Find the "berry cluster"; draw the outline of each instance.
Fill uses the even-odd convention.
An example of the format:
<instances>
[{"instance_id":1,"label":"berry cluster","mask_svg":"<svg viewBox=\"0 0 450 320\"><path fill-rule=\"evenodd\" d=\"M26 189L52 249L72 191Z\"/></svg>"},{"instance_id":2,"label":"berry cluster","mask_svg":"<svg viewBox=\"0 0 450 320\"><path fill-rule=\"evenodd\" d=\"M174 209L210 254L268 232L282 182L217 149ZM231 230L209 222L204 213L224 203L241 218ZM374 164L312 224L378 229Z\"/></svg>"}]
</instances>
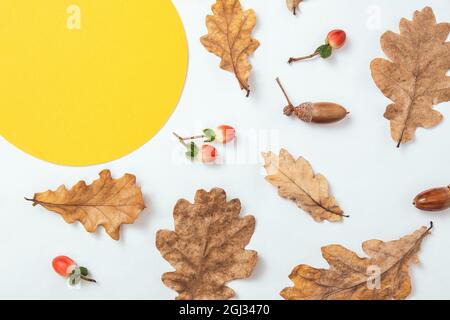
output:
<instances>
[{"instance_id":1,"label":"berry cluster","mask_svg":"<svg viewBox=\"0 0 450 320\"><path fill-rule=\"evenodd\" d=\"M202 134L194 136L188 137L182 137L175 133L173 133L177 138L182 145L187 149L186 154L187 158L193 161L197 159L206 164L210 164L215 162L217 158L218 153L216 148L208 143L217 142L223 144L228 143L235 139L235 129L228 125L220 125L215 130L207 128L203 130ZM199 149L196 143L191 140L203 139L203 143Z\"/></svg>"}]
</instances>

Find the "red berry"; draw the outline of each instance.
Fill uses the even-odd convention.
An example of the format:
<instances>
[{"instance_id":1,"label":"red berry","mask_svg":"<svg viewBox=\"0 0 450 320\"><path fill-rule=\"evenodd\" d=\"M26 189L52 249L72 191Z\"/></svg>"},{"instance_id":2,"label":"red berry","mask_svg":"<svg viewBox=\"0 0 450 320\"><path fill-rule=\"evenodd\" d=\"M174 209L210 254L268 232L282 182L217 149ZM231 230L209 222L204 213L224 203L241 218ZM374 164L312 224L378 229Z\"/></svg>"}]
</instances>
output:
<instances>
[{"instance_id":1,"label":"red berry","mask_svg":"<svg viewBox=\"0 0 450 320\"><path fill-rule=\"evenodd\" d=\"M221 143L225 144L235 139L235 129L232 127L228 125L222 125L217 127L217 133L216 140Z\"/></svg>"},{"instance_id":2,"label":"red berry","mask_svg":"<svg viewBox=\"0 0 450 320\"><path fill-rule=\"evenodd\" d=\"M211 163L215 161L217 156L217 149L210 145L202 145L201 150L201 159L203 163Z\"/></svg>"},{"instance_id":3,"label":"red berry","mask_svg":"<svg viewBox=\"0 0 450 320\"><path fill-rule=\"evenodd\" d=\"M334 49L336 49L340 48L345 44L346 38L346 33L342 30L337 29L330 32L329 33L327 36L327 41L330 46Z\"/></svg>"},{"instance_id":4,"label":"red berry","mask_svg":"<svg viewBox=\"0 0 450 320\"><path fill-rule=\"evenodd\" d=\"M73 260L66 256L59 256L55 258L54 258L52 262L53 269L60 275L65 277L69 275L72 271L76 264Z\"/></svg>"}]
</instances>

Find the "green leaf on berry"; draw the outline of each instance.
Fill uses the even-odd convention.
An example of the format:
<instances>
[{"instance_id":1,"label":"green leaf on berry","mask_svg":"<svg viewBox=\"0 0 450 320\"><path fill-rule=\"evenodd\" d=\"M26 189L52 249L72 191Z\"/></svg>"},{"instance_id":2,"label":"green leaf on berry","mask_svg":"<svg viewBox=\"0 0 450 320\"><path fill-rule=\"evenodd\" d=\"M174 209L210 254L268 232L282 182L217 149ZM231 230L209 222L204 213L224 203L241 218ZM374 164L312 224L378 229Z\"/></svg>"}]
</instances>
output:
<instances>
[{"instance_id":1,"label":"green leaf on berry","mask_svg":"<svg viewBox=\"0 0 450 320\"><path fill-rule=\"evenodd\" d=\"M186 146L188 150L185 154L186 154L187 158L191 160L194 160L197 155L199 151L197 145L193 142L192 142Z\"/></svg>"},{"instance_id":2,"label":"green leaf on berry","mask_svg":"<svg viewBox=\"0 0 450 320\"><path fill-rule=\"evenodd\" d=\"M80 267L80 272L82 276L88 276L89 274L88 269L84 267Z\"/></svg>"},{"instance_id":3,"label":"green leaf on berry","mask_svg":"<svg viewBox=\"0 0 450 320\"><path fill-rule=\"evenodd\" d=\"M216 133L211 129L206 129L202 131L206 139L204 142L211 142L215 141L216 137Z\"/></svg>"},{"instance_id":4,"label":"green leaf on berry","mask_svg":"<svg viewBox=\"0 0 450 320\"><path fill-rule=\"evenodd\" d=\"M81 279L81 275L80 270L79 268L75 268L73 272L70 274L69 281L69 285L74 286L78 285Z\"/></svg>"},{"instance_id":5,"label":"green leaf on berry","mask_svg":"<svg viewBox=\"0 0 450 320\"><path fill-rule=\"evenodd\" d=\"M325 44L317 48L316 53L319 53L321 57L325 59L331 56L332 54L332 48L329 44Z\"/></svg>"}]
</instances>

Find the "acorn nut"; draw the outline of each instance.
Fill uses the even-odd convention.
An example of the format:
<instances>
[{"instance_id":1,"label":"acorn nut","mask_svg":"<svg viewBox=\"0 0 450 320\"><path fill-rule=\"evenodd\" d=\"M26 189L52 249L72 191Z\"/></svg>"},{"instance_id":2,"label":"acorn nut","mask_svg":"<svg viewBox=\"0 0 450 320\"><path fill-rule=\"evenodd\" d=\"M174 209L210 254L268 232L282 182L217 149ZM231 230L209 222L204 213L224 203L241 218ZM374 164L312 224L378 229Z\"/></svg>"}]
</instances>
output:
<instances>
[{"instance_id":1,"label":"acorn nut","mask_svg":"<svg viewBox=\"0 0 450 320\"><path fill-rule=\"evenodd\" d=\"M413 204L420 210L429 211L442 211L450 208L450 186L447 187L430 189L421 193L415 197Z\"/></svg>"}]
</instances>

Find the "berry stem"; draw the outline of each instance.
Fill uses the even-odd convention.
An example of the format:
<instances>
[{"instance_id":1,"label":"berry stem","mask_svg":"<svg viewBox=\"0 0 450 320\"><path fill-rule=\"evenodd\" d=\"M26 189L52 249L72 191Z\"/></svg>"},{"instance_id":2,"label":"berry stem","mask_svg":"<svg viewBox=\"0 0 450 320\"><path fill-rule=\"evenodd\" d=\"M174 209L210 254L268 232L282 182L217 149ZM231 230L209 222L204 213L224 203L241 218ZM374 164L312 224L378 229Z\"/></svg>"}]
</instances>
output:
<instances>
[{"instance_id":1,"label":"berry stem","mask_svg":"<svg viewBox=\"0 0 450 320\"><path fill-rule=\"evenodd\" d=\"M83 276L81 276L81 280L82 278L85 282L86 281L94 283L97 283L97 281L93 279Z\"/></svg>"},{"instance_id":2,"label":"berry stem","mask_svg":"<svg viewBox=\"0 0 450 320\"><path fill-rule=\"evenodd\" d=\"M202 139L207 138L205 135L196 135L198 136L193 136L189 137L181 138L183 141L190 140Z\"/></svg>"},{"instance_id":3,"label":"berry stem","mask_svg":"<svg viewBox=\"0 0 450 320\"><path fill-rule=\"evenodd\" d=\"M311 54L303 57L294 58L294 57L289 58L288 63L291 64L294 62L310 59L320 54L319 52L315 52Z\"/></svg>"},{"instance_id":4,"label":"berry stem","mask_svg":"<svg viewBox=\"0 0 450 320\"><path fill-rule=\"evenodd\" d=\"M188 146L185 142L183 138L176 133L174 131L173 134L179 141L183 146L187 148Z\"/></svg>"},{"instance_id":5,"label":"berry stem","mask_svg":"<svg viewBox=\"0 0 450 320\"><path fill-rule=\"evenodd\" d=\"M289 97L286 92L279 78L277 76L276 80L286 99L289 105L289 106L293 106L293 104L289 98Z\"/></svg>"}]
</instances>

